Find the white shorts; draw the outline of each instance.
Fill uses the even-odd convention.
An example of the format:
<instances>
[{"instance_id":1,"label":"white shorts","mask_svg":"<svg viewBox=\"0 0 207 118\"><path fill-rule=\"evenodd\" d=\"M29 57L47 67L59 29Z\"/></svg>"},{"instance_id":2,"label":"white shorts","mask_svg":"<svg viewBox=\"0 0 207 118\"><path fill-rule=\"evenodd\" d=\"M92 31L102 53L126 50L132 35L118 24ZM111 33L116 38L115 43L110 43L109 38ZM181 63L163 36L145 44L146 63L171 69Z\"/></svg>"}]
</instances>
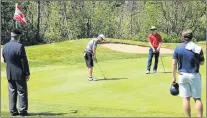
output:
<instances>
[{"instance_id":1,"label":"white shorts","mask_svg":"<svg viewBox=\"0 0 207 118\"><path fill-rule=\"evenodd\" d=\"M180 72L181 74L180 73L178 77L179 79L179 88L180 96L182 97L186 97L201 98L201 78L200 73L186 73Z\"/></svg>"}]
</instances>

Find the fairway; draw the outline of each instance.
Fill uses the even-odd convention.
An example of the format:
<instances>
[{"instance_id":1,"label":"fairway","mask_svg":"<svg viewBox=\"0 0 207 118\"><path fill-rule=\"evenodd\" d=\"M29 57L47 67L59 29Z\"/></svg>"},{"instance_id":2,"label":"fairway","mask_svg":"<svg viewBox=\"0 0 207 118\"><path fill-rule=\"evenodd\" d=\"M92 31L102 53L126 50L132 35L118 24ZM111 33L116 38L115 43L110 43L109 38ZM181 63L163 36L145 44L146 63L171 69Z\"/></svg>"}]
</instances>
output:
<instances>
[{"instance_id":1,"label":"fairway","mask_svg":"<svg viewBox=\"0 0 207 118\"><path fill-rule=\"evenodd\" d=\"M160 116L162 117L167 116L171 117L176 116L185 116L182 105L182 99L178 96L172 96L169 91L170 85L172 80L171 67L172 55L162 55L166 73L164 73L161 63L161 59L158 68L158 73L146 75L145 73L146 69L147 58L146 54L139 55L137 54L131 54L114 51L101 46L98 47L97 56L99 63L107 79L105 81L96 63L94 69L94 76L100 80L98 81L87 81L87 70L82 54L84 48L89 40L78 40L76 41L68 41L59 43L28 47L27 50L28 56L30 63L31 78L28 83L29 95L29 108L28 112L33 116L95 116ZM5 64L3 64L1 75L2 73L1 86L1 104L2 116L10 116L8 109L8 86L5 71ZM204 108L204 116L206 116L206 66L202 66L200 70L202 75L202 97ZM195 118L196 114L193 101L191 101L192 110L192 116ZM72 112L77 109L77 113Z\"/></svg>"}]
</instances>

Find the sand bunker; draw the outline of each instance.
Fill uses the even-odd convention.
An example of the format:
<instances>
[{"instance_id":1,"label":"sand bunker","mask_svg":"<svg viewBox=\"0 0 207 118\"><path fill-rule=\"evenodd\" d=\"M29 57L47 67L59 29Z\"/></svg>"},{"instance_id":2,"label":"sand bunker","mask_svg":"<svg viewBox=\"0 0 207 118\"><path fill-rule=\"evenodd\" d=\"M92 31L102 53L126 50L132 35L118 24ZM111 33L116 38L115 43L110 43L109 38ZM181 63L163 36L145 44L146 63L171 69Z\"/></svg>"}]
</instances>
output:
<instances>
[{"instance_id":1,"label":"sand bunker","mask_svg":"<svg viewBox=\"0 0 207 118\"><path fill-rule=\"evenodd\" d=\"M145 54L149 52L149 47L138 46L134 45L119 44L103 44L101 45L112 50L123 52L130 53L140 53ZM161 54L172 54L173 52L173 50L165 48L161 48L160 51Z\"/></svg>"}]
</instances>

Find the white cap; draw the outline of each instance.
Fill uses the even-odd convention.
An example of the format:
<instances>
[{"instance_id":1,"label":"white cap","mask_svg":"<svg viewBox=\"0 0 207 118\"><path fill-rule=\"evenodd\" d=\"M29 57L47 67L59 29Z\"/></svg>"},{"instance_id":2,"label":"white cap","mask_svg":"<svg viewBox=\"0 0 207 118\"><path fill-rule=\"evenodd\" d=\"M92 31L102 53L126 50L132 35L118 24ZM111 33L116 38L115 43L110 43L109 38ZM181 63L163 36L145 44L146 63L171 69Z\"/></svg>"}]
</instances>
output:
<instances>
[{"instance_id":1,"label":"white cap","mask_svg":"<svg viewBox=\"0 0 207 118\"><path fill-rule=\"evenodd\" d=\"M105 36L102 34L100 34L99 37L102 37L100 38L105 39Z\"/></svg>"},{"instance_id":2,"label":"white cap","mask_svg":"<svg viewBox=\"0 0 207 118\"><path fill-rule=\"evenodd\" d=\"M153 26L149 29L151 30L155 30L158 29L154 26Z\"/></svg>"}]
</instances>

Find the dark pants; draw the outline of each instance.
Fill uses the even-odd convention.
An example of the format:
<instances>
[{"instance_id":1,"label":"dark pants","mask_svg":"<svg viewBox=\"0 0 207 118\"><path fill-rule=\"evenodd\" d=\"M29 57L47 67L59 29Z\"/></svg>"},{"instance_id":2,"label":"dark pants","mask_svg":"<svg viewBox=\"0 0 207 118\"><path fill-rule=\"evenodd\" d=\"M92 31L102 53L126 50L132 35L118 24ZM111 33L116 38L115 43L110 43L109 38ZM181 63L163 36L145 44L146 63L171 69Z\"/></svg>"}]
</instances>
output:
<instances>
[{"instance_id":1,"label":"dark pants","mask_svg":"<svg viewBox=\"0 0 207 118\"><path fill-rule=\"evenodd\" d=\"M20 113L24 113L27 112L28 108L28 99L27 84L26 80L8 80L9 97L9 105L10 113L17 113L18 111L16 106L17 104L17 94L19 98L19 111Z\"/></svg>"},{"instance_id":2,"label":"dark pants","mask_svg":"<svg viewBox=\"0 0 207 118\"><path fill-rule=\"evenodd\" d=\"M155 54L155 61L154 65L153 70L157 70L157 68L159 57L159 52L153 53L152 47L151 49L150 47L149 52L148 59L147 70L150 71L152 60L152 59Z\"/></svg>"},{"instance_id":3,"label":"dark pants","mask_svg":"<svg viewBox=\"0 0 207 118\"><path fill-rule=\"evenodd\" d=\"M84 56L86 64L86 65L88 68L92 68L94 66L93 61L92 53L90 52L85 52L85 56Z\"/></svg>"}]
</instances>

